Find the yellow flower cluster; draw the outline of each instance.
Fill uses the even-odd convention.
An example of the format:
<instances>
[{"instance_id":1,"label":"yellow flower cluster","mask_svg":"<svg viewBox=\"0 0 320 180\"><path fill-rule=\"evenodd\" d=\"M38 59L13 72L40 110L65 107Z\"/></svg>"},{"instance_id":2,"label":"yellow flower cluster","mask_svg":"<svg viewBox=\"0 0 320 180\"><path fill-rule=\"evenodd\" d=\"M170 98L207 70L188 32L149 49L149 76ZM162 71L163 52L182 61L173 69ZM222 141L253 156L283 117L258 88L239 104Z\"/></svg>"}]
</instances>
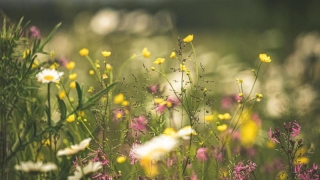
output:
<instances>
[{"instance_id":1,"label":"yellow flower cluster","mask_svg":"<svg viewBox=\"0 0 320 180\"><path fill-rule=\"evenodd\" d=\"M142 51L142 55L146 58L149 58L151 54L149 50L147 50L149 49L145 47Z\"/></svg>"},{"instance_id":2,"label":"yellow flower cluster","mask_svg":"<svg viewBox=\"0 0 320 180\"><path fill-rule=\"evenodd\" d=\"M271 62L271 60L270 56L267 56L267 54L259 54L259 58L261 62L267 63Z\"/></svg>"},{"instance_id":3,"label":"yellow flower cluster","mask_svg":"<svg viewBox=\"0 0 320 180\"><path fill-rule=\"evenodd\" d=\"M155 64L162 64L166 61L165 60L164 58L157 58L156 61L152 62Z\"/></svg>"}]
</instances>

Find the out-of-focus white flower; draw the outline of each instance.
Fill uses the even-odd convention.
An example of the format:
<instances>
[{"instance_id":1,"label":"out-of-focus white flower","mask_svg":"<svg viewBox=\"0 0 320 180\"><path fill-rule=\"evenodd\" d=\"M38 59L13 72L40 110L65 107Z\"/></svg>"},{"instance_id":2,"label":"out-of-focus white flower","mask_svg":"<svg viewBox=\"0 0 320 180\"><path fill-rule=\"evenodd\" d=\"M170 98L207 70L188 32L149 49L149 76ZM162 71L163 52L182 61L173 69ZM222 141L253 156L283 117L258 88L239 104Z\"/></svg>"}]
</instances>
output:
<instances>
[{"instance_id":1,"label":"out-of-focus white flower","mask_svg":"<svg viewBox=\"0 0 320 180\"><path fill-rule=\"evenodd\" d=\"M73 176L69 176L68 179L69 180L79 180L84 176L91 173L95 172L102 168L102 166L101 162L94 162L90 161L87 165L81 168L81 167L77 165L76 170L77 171L75 171Z\"/></svg>"},{"instance_id":2,"label":"out-of-focus white flower","mask_svg":"<svg viewBox=\"0 0 320 180\"><path fill-rule=\"evenodd\" d=\"M141 145L137 145L132 149L132 153L136 159L143 159L158 160L165 155L171 151L177 146L179 142L179 138L188 139L189 139L191 134L197 135L196 134L195 130L190 127L192 126L187 126L181 129L176 133L172 130L169 133L167 129L172 129L168 127L165 131L165 134L152 138L151 140Z\"/></svg>"},{"instance_id":3,"label":"out-of-focus white flower","mask_svg":"<svg viewBox=\"0 0 320 180\"><path fill-rule=\"evenodd\" d=\"M191 126L186 126L184 127L177 132L176 136L183 139L190 139L190 135L192 134L193 135L197 135L196 131L194 129L193 130Z\"/></svg>"},{"instance_id":4,"label":"out-of-focus white flower","mask_svg":"<svg viewBox=\"0 0 320 180\"><path fill-rule=\"evenodd\" d=\"M15 169L18 170L23 171L28 173L29 172L45 172L53 170L56 170L57 168L56 164L52 163L48 163L44 164L43 162L37 162L35 163L31 161L26 161L28 162L22 162L18 165L15 165Z\"/></svg>"},{"instance_id":5,"label":"out-of-focus white flower","mask_svg":"<svg viewBox=\"0 0 320 180\"><path fill-rule=\"evenodd\" d=\"M60 77L65 73L63 72L59 72L54 69L42 69L41 72L40 72L35 76L37 77L39 82L43 83L58 82L60 81Z\"/></svg>"},{"instance_id":6,"label":"out-of-focus white flower","mask_svg":"<svg viewBox=\"0 0 320 180\"><path fill-rule=\"evenodd\" d=\"M84 150L89 144L91 140L91 138L86 138L88 139L84 139L81 143L80 141L80 144L73 145L72 144L70 148L66 148L62 150L60 150L57 152L57 156L70 155L72 155L78 153L80 151Z\"/></svg>"},{"instance_id":7,"label":"out-of-focus white flower","mask_svg":"<svg viewBox=\"0 0 320 180\"><path fill-rule=\"evenodd\" d=\"M145 143L144 144L135 146L133 150L132 151L136 159L143 159L158 160L165 155L174 149L177 145L179 141L177 140L179 139L174 136L164 135L165 134L158 136Z\"/></svg>"}]
</instances>

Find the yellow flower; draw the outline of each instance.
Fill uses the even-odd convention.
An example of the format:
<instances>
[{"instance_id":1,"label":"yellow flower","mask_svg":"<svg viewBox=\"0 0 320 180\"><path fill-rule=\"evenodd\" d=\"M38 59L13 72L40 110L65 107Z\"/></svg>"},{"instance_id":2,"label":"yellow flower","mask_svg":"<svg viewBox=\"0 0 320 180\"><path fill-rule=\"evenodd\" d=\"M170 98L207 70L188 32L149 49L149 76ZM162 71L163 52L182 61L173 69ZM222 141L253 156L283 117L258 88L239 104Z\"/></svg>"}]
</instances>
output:
<instances>
[{"instance_id":1,"label":"yellow flower","mask_svg":"<svg viewBox=\"0 0 320 180\"><path fill-rule=\"evenodd\" d=\"M106 70L110 70L108 71L112 70L112 66L110 64L106 64Z\"/></svg>"},{"instance_id":2,"label":"yellow flower","mask_svg":"<svg viewBox=\"0 0 320 180\"><path fill-rule=\"evenodd\" d=\"M213 115L207 115L209 116L205 116L204 119L206 122L210 122L214 120L215 118L215 116Z\"/></svg>"},{"instance_id":3,"label":"yellow flower","mask_svg":"<svg viewBox=\"0 0 320 180\"><path fill-rule=\"evenodd\" d=\"M221 120L227 120L231 119L232 116L228 113L224 113L226 114L218 114L218 118Z\"/></svg>"},{"instance_id":4,"label":"yellow flower","mask_svg":"<svg viewBox=\"0 0 320 180\"><path fill-rule=\"evenodd\" d=\"M228 125L226 124L222 124L218 126L217 125L217 130L221 132L225 131L228 127Z\"/></svg>"},{"instance_id":5,"label":"yellow flower","mask_svg":"<svg viewBox=\"0 0 320 180\"><path fill-rule=\"evenodd\" d=\"M36 60L35 60L32 65L33 70L34 69L38 67L39 66L39 62Z\"/></svg>"},{"instance_id":6,"label":"yellow flower","mask_svg":"<svg viewBox=\"0 0 320 180\"><path fill-rule=\"evenodd\" d=\"M100 65L99 64L95 64L96 68L99 69L100 69Z\"/></svg>"},{"instance_id":7,"label":"yellow flower","mask_svg":"<svg viewBox=\"0 0 320 180\"><path fill-rule=\"evenodd\" d=\"M171 52L170 57L171 58L175 58L176 56L176 52L172 51L174 52Z\"/></svg>"},{"instance_id":8,"label":"yellow flower","mask_svg":"<svg viewBox=\"0 0 320 180\"><path fill-rule=\"evenodd\" d=\"M256 94L256 101L259 102L260 102L263 97L263 95L261 94Z\"/></svg>"},{"instance_id":9,"label":"yellow flower","mask_svg":"<svg viewBox=\"0 0 320 180\"><path fill-rule=\"evenodd\" d=\"M111 54L111 52L109 51L102 51L102 55L105 57L109 57Z\"/></svg>"},{"instance_id":10,"label":"yellow flower","mask_svg":"<svg viewBox=\"0 0 320 180\"><path fill-rule=\"evenodd\" d=\"M94 75L94 71L92 70L90 70L89 73L90 75Z\"/></svg>"},{"instance_id":11,"label":"yellow flower","mask_svg":"<svg viewBox=\"0 0 320 180\"><path fill-rule=\"evenodd\" d=\"M145 173L148 177L152 177L151 178L155 176L159 173L157 164L155 163L157 162L148 158L144 158L140 160L140 164L143 168Z\"/></svg>"},{"instance_id":12,"label":"yellow flower","mask_svg":"<svg viewBox=\"0 0 320 180\"><path fill-rule=\"evenodd\" d=\"M75 114L73 114L69 116L66 120L68 122L73 122L75 119Z\"/></svg>"},{"instance_id":13,"label":"yellow flower","mask_svg":"<svg viewBox=\"0 0 320 180\"><path fill-rule=\"evenodd\" d=\"M119 163L124 163L125 162L127 158L124 156L119 156L119 158L118 156L116 161Z\"/></svg>"},{"instance_id":14,"label":"yellow flower","mask_svg":"<svg viewBox=\"0 0 320 180\"><path fill-rule=\"evenodd\" d=\"M107 74L103 74L102 77L103 79L107 79L108 78Z\"/></svg>"},{"instance_id":15,"label":"yellow flower","mask_svg":"<svg viewBox=\"0 0 320 180\"><path fill-rule=\"evenodd\" d=\"M128 106L129 104L129 102L125 100L123 101L122 101L121 105L124 106Z\"/></svg>"},{"instance_id":16,"label":"yellow flower","mask_svg":"<svg viewBox=\"0 0 320 180\"><path fill-rule=\"evenodd\" d=\"M168 101L167 100L166 105L168 108L172 107L172 102Z\"/></svg>"},{"instance_id":17,"label":"yellow flower","mask_svg":"<svg viewBox=\"0 0 320 180\"><path fill-rule=\"evenodd\" d=\"M80 55L85 57L86 56L89 54L89 50L86 48L82 48L79 52Z\"/></svg>"},{"instance_id":18,"label":"yellow flower","mask_svg":"<svg viewBox=\"0 0 320 180\"><path fill-rule=\"evenodd\" d=\"M277 176L277 179L282 180L286 180L288 175L286 171L284 170L283 170L279 172Z\"/></svg>"},{"instance_id":19,"label":"yellow flower","mask_svg":"<svg viewBox=\"0 0 320 180\"><path fill-rule=\"evenodd\" d=\"M263 62L267 63L271 62L271 60L270 56L267 56L267 54L259 54L259 58L261 62Z\"/></svg>"},{"instance_id":20,"label":"yellow flower","mask_svg":"<svg viewBox=\"0 0 320 180\"><path fill-rule=\"evenodd\" d=\"M30 50L28 49L26 49L23 53L23 58L25 59L27 56L28 55L30 54Z\"/></svg>"},{"instance_id":21,"label":"yellow flower","mask_svg":"<svg viewBox=\"0 0 320 180\"><path fill-rule=\"evenodd\" d=\"M114 103L117 104L121 104L124 100L124 94L120 93L114 97Z\"/></svg>"},{"instance_id":22,"label":"yellow flower","mask_svg":"<svg viewBox=\"0 0 320 180\"><path fill-rule=\"evenodd\" d=\"M162 64L166 61L165 60L164 58L157 58L156 61L152 62L155 64Z\"/></svg>"},{"instance_id":23,"label":"yellow flower","mask_svg":"<svg viewBox=\"0 0 320 180\"><path fill-rule=\"evenodd\" d=\"M189 35L182 40L186 43L188 43L193 41L193 34Z\"/></svg>"},{"instance_id":24,"label":"yellow flower","mask_svg":"<svg viewBox=\"0 0 320 180\"><path fill-rule=\"evenodd\" d=\"M55 63L53 63L50 67L50 69L55 69L59 67L59 64Z\"/></svg>"},{"instance_id":25,"label":"yellow flower","mask_svg":"<svg viewBox=\"0 0 320 180\"><path fill-rule=\"evenodd\" d=\"M84 111L78 111L78 113L77 113L79 117L84 117L85 115Z\"/></svg>"},{"instance_id":26,"label":"yellow flower","mask_svg":"<svg viewBox=\"0 0 320 180\"><path fill-rule=\"evenodd\" d=\"M274 148L276 144L271 140L268 140L266 143L266 146L271 149L275 149Z\"/></svg>"},{"instance_id":27,"label":"yellow flower","mask_svg":"<svg viewBox=\"0 0 320 180\"><path fill-rule=\"evenodd\" d=\"M94 88L93 86L90 86L88 90L89 93L93 92Z\"/></svg>"},{"instance_id":28,"label":"yellow flower","mask_svg":"<svg viewBox=\"0 0 320 180\"><path fill-rule=\"evenodd\" d=\"M48 139L46 140L42 140L42 144L45 146L49 146L50 144L50 140Z\"/></svg>"},{"instance_id":29,"label":"yellow flower","mask_svg":"<svg viewBox=\"0 0 320 180\"><path fill-rule=\"evenodd\" d=\"M54 58L55 54L55 52L53 51L50 52L50 57L53 58Z\"/></svg>"},{"instance_id":30,"label":"yellow flower","mask_svg":"<svg viewBox=\"0 0 320 180\"><path fill-rule=\"evenodd\" d=\"M154 98L154 102L157 104L159 104L165 101L161 98Z\"/></svg>"},{"instance_id":31,"label":"yellow flower","mask_svg":"<svg viewBox=\"0 0 320 180\"><path fill-rule=\"evenodd\" d=\"M258 125L255 121L251 120L247 120L249 121L244 122L241 127L240 132L241 138L241 142L243 146L248 147L252 146L255 142L258 135L259 129Z\"/></svg>"},{"instance_id":32,"label":"yellow flower","mask_svg":"<svg viewBox=\"0 0 320 180\"><path fill-rule=\"evenodd\" d=\"M66 96L66 92L65 91L61 91L59 94L59 98L62 99Z\"/></svg>"},{"instance_id":33,"label":"yellow flower","mask_svg":"<svg viewBox=\"0 0 320 180\"><path fill-rule=\"evenodd\" d=\"M168 135L175 135L176 133L176 131L172 128L166 128L163 133L163 134Z\"/></svg>"},{"instance_id":34,"label":"yellow flower","mask_svg":"<svg viewBox=\"0 0 320 180\"><path fill-rule=\"evenodd\" d=\"M305 157L298 157L300 158L296 158L294 162L294 165L301 164L308 164L310 160L309 158Z\"/></svg>"},{"instance_id":35,"label":"yellow flower","mask_svg":"<svg viewBox=\"0 0 320 180\"><path fill-rule=\"evenodd\" d=\"M185 65L181 64L180 65L180 71L186 71L187 69Z\"/></svg>"},{"instance_id":36,"label":"yellow flower","mask_svg":"<svg viewBox=\"0 0 320 180\"><path fill-rule=\"evenodd\" d=\"M72 70L75 66L75 62L71 61L66 65L66 67L68 70Z\"/></svg>"},{"instance_id":37,"label":"yellow flower","mask_svg":"<svg viewBox=\"0 0 320 180\"><path fill-rule=\"evenodd\" d=\"M73 80L70 84L70 88L72 89L76 88L76 82L74 81Z\"/></svg>"},{"instance_id":38,"label":"yellow flower","mask_svg":"<svg viewBox=\"0 0 320 180\"><path fill-rule=\"evenodd\" d=\"M77 75L76 73L73 73L69 75L69 79L73 81L74 80L76 79Z\"/></svg>"},{"instance_id":39,"label":"yellow flower","mask_svg":"<svg viewBox=\"0 0 320 180\"><path fill-rule=\"evenodd\" d=\"M142 51L142 55L146 58L149 58L151 54L149 50L147 50L149 49L145 47Z\"/></svg>"},{"instance_id":40,"label":"yellow flower","mask_svg":"<svg viewBox=\"0 0 320 180\"><path fill-rule=\"evenodd\" d=\"M154 71L155 71L155 67L151 67L151 70Z\"/></svg>"}]
</instances>

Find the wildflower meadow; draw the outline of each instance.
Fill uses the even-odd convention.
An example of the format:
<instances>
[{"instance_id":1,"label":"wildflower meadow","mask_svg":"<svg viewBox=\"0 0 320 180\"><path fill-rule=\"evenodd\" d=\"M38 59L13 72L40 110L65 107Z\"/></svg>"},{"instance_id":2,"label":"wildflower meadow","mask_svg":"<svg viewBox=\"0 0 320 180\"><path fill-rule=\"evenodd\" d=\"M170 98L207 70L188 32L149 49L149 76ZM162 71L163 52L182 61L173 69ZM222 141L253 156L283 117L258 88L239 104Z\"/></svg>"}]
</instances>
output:
<instances>
[{"instance_id":1,"label":"wildflower meadow","mask_svg":"<svg viewBox=\"0 0 320 180\"><path fill-rule=\"evenodd\" d=\"M122 179L127 180L203 180L214 179L227 180L264 179L317 180L320 176L318 145L319 134L313 133L314 127L301 115L305 106L299 99L306 100L298 94L305 92L294 77L288 80L286 88L292 87L298 91L283 91L287 96L274 95L280 89L269 82L280 80L287 81L280 73L286 71L277 66L277 58L262 50L253 56L252 65L244 64L240 65L228 60L214 61L212 55L207 61L203 61L204 56L202 42L196 38L200 35L195 32L189 32L175 37L170 46L163 42L162 46L169 47L160 50L142 43L134 43L134 51L125 46L119 51L114 46L102 45L108 41L99 41L100 47L83 44L83 38L94 42L100 38L78 36L73 40L74 47L69 56L58 56L55 50L64 39L59 39L57 47L51 43L63 30L60 23L52 27L50 32L44 33L25 18L10 22L3 18L0 43L0 167L0 179L28 179L85 180L89 179L104 180ZM270 105L266 101L278 102L286 98L292 101L282 106ZM122 37L114 35L116 40L123 41ZM292 62L287 65L300 66ZM224 80L227 75L232 80ZM269 108L273 114L266 113ZM206 46L207 51L212 51Z\"/></svg>"}]
</instances>

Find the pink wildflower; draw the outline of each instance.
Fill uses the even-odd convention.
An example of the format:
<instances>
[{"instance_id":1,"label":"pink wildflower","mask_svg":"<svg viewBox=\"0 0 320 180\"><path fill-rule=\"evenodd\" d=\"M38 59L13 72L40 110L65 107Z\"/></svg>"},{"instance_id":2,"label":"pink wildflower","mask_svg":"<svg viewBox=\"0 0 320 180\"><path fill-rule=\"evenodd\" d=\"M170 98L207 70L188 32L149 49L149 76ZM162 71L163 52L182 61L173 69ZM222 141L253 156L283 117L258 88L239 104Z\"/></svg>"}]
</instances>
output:
<instances>
[{"instance_id":1,"label":"pink wildflower","mask_svg":"<svg viewBox=\"0 0 320 180\"><path fill-rule=\"evenodd\" d=\"M36 26L32 26L29 28L30 36L32 39L34 37L36 39L40 39L41 38L40 31Z\"/></svg>"},{"instance_id":2,"label":"pink wildflower","mask_svg":"<svg viewBox=\"0 0 320 180\"><path fill-rule=\"evenodd\" d=\"M278 133L272 131L272 128L270 127L268 134L270 140L271 140L275 143L280 143L277 138L280 136L280 132L279 131L279 135L278 137Z\"/></svg>"},{"instance_id":3,"label":"pink wildflower","mask_svg":"<svg viewBox=\"0 0 320 180\"><path fill-rule=\"evenodd\" d=\"M196 157L198 160L199 161L207 161L208 160L207 149L208 148L199 148L197 151Z\"/></svg>"},{"instance_id":4,"label":"pink wildflower","mask_svg":"<svg viewBox=\"0 0 320 180\"><path fill-rule=\"evenodd\" d=\"M136 136L140 136L146 129L147 120L145 116L139 116L137 117L132 119L130 126L131 124L131 128L133 132Z\"/></svg>"}]
</instances>

